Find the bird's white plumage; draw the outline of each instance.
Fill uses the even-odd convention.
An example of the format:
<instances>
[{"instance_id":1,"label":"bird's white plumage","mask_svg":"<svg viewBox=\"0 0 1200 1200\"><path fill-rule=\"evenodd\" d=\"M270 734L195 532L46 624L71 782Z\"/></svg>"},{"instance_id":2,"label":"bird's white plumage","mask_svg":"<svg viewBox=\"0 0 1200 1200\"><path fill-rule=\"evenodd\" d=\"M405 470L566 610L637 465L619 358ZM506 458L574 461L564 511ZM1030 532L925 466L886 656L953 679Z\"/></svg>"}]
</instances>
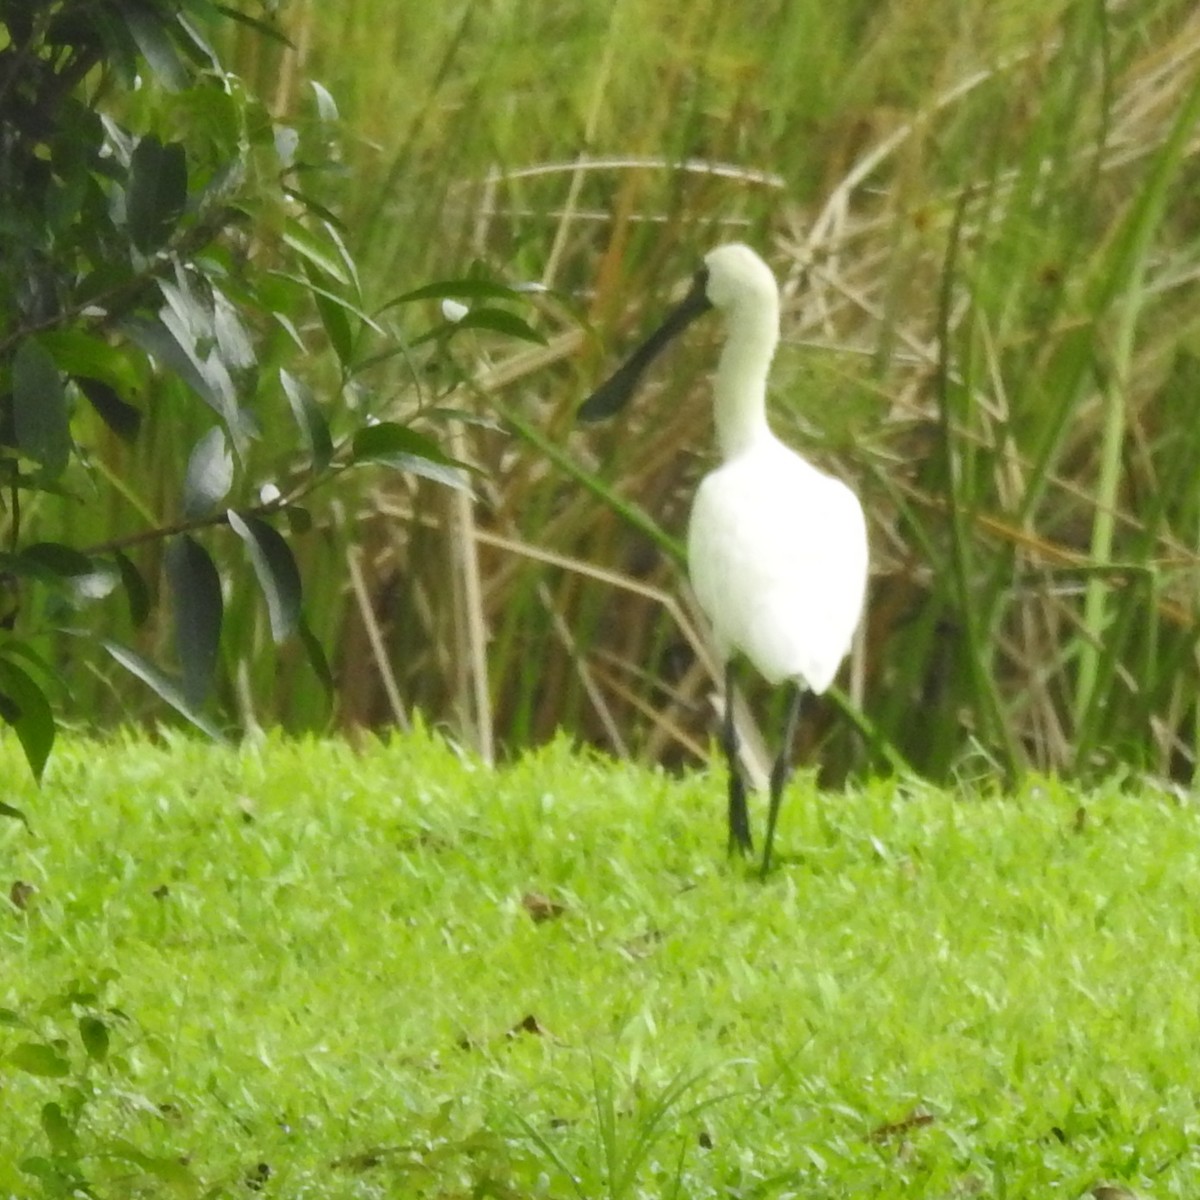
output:
<instances>
[{"instance_id":1,"label":"bird's white plumage","mask_svg":"<svg viewBox=\"0 0 1200 1200\"><path fill-rule=\"evenodd\" d=\"M861 509L852 492L839 481L817 470L772 436L749 452L737 456L707 476L696 493L688 531L689 569L696 596L710 620L721 657L742 651L769 683L797 677L818 694L830 685L848 648L862 610L867 566L866 532Z\"/></svg>"},{"instance_id":2,"label":"bird's white plumage","mask_svg":"<svg viewBox=\"0 0 1200 1200\"><path fill-rule=\"evenodd\" d=\"M737 244L717 248L706 257L708 299L725 314L728 336L714 383L715 420L725 462L703 479L695 498L688 531L689 571L698 600L711 622L719 651L726 660L736 651L745 654L768 682L797 679L818 693L829 687L849 646L863 609L868 559L866 526L860 503L847 486L805 461L771 434L765 414L766 378L778 336L778 289L771 271L750 248Z\"/></svg>"}]
</instances>

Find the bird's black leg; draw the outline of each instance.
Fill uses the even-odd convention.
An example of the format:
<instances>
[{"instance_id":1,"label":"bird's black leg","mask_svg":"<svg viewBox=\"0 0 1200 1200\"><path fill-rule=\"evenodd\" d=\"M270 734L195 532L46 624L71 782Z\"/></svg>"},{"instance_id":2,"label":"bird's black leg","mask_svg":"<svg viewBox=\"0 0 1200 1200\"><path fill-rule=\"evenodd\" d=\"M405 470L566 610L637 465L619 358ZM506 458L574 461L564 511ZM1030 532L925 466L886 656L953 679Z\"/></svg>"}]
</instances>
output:
<instances>
[{"instance_id":1,"label":"bird's black leg","mask_svg":"<svg viewBox=\"0 0 1200 1200\"><path fill-rule=\"evenodd\" d=\"M783 791L791 772L791 750L802 701L803 691L801 684L796 683L788 708L781 746L771 772L770 783L770 796L767 829L762 867L762 877L766 878L769 868L775 829Z\"/></svg>"},{"instance_id":2,"label":"bird's black leg","mask_svg":"<svg viewBox=\"0 0 1200 1200\"><path fill-rule=\"evenodd\" d=\"M753 851L744 778L738 752L738 739L734 718L734 680L732 663L726 663L725 690L722 732L722 745L727 759L728 777L728 816L729 828L728 851L731 855L735 849L745 855Z\"/></svg>"}]
</instances>

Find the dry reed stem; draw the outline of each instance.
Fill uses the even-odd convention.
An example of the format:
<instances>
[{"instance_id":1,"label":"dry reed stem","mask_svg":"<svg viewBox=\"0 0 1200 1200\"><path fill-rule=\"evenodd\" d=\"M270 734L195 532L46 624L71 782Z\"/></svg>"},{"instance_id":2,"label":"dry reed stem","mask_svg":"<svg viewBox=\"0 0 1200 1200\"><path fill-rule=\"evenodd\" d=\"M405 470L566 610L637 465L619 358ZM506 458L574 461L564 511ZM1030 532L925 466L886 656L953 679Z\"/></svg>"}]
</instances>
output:
<instances>
[{"instance_id":1,"label":"dry reed stem","mask_svg":"<svg viewBox=\"0 0 1200 1200\"><path fill-rule=\"evenodd\" d=\"M351 586L369 642L376 667L396 724L404 731L410 730L410 724L391 665L383 638L376 619L372 602L361 568L360 560L361 552L356 545L349 545L346 551L346 560Z\"/></svg>"},{"instance_id":2,"label":"dry reed stem","mask_svg":"<svg viewBox=\"0 0 1200 1200\"><path fill-rule=\"evenodd\" d=\"M602 690L596 680L594 671L581 651L567 621L556 606L550 590L545 583L539 583L537 590L539 599L548 615L559 640L567 651L586 695L598 717L615 752L622 757L629 757L629 748Z\"/></svg>"},{"instance_id":3,"label":"dry reed stem","mask_svg":"<svg viewBox=\"0 0 1200 1200\"><path fill-rule=\"evenodd\" d=\"M661 735L666 734L669 739L685 749L698 761L707 761L707 750L671 719L667 711L643 698L640 692L626 685L620 676L597 666L596 672L615 695L624 700L632 709L649 720L656 739L654 744L661 748L666 744ZM643 755L654 762L648 739Z\"/></svg>"},{"instance_id":4,"label":"dry reed stem","mask_svg":"<svg viewBox=\"0 0 1200 1200\"><path fill-rule=\"evenodd\" d=\"M487 621L482 602L483 593L475 532L476 525L473 494L464 488L450 490L448 501L450 559L457 645L456 666L459 677L459 698L464 718L469 724L472 747L484 762L490 764L495 761L495 752L487 654ZM462 421L451 421L449 434L451 455L459 461L470 462Z\"/></svg>"}]
</instances>

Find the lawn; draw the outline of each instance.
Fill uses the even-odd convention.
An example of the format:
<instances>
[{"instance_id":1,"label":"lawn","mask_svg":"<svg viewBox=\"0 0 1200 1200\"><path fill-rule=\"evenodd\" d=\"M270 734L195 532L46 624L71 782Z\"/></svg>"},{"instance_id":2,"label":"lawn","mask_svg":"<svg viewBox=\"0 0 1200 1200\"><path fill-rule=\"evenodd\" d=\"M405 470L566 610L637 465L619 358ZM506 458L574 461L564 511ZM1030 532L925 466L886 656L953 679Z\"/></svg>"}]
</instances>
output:
<instances>
[{"instance_id":1,"label":"lawn","mask_svg":"<svg viewBox=\"0 0 1200 1200\"><path fill-rule=\"evenodd\" d=\"M66 1195L84 1179L98 1196L256 1194L285 1197L1079 1197L1106 1183L1146 1197L1195 1196L1200 1185L1200 1016L1195 981L1200 975L1200 823L1192 803L1133 783L1084 794L1045 780L1003 797L895 781L823 796L802 777L791 788L780 823L778 867L766 883L724 854L723 780L715 773L678 778L577 753L563 741L495 771L458 755L436 736L420 733L352 750L343 743L271 741L235 750L188 740L65 741L36 792L13 742L0 744L7 799L31 820L0 822L5 902L0 902L0 1196Z\"/></svg>"}]
</instances>

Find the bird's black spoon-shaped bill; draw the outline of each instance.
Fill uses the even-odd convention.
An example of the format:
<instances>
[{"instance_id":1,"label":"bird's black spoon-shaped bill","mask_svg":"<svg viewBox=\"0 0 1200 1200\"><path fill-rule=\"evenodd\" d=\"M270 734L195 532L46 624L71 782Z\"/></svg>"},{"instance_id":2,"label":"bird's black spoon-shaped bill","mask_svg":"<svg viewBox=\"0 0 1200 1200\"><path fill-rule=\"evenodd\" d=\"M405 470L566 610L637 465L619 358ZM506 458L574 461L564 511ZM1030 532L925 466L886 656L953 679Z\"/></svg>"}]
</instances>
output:
<instances>
[{"instance_id":1,"label":"bird's black spoon-shaped bill","mask_svg":"<svg viewBox=\"0 0 1200 1200\"><path fill-rule=\"evenodd\" d=\"M577 419L586 422L599 421L615 414L626 405L646 369L668 343L694 320L713 306L707 295L708 271L702 267L697 273L686 296L664 321L611 377L588 398L577 412Z\"/></svg>"}]
</instances>

